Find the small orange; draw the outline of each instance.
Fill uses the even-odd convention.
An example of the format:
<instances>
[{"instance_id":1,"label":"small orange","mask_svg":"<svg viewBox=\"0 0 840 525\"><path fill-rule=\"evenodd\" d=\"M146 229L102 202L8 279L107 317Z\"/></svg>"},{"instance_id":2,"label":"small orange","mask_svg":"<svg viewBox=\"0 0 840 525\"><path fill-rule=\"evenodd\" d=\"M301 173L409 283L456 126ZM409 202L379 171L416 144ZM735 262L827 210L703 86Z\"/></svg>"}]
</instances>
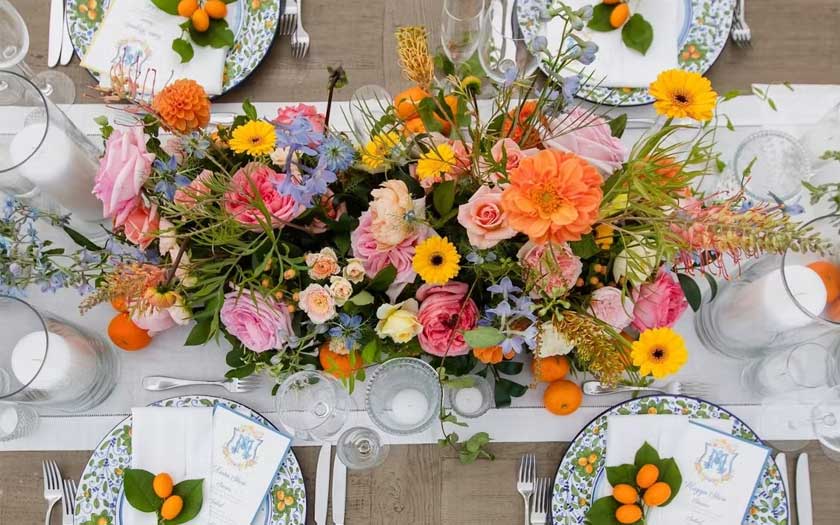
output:
<instances>
[{"instance_id":1,"label":"small orange","mask_svg":"<svg viewBox=\"0 0 840 525\"><path fill-rule=\"evenodd\" d=\"M818 274L824 283L827 293L827 303L833 303L840 295L840 267L829 261L818 261L809 264L806 266Z\"/></svg>"},{"instance_id":2,"label":"small orange","mask_svg":"<svg viewBox=\"0 0 840 525\"><path fill-rule=\"evenodd\" d=\"M227 14L227 10L226 3L220 0L207 0L204 6L204 10L206 11L210 18L215 19L220 19L224 18Z\"/></svg>"},{"instance_id":3,"label":"small orange","mask_svg":"<svg viewBox=\"0 0 840 525\"><path fill-rule=\"evenodd\" d=\"M195 30L199 32L204 32L208 30L210 21L208 13L204 9L200 8L195 10L191 16L192 25Z\"/></svg>"},{"instance_id":4,"label":"small orange","mask_svg":"<svg viewBox=\"0 0 840 525\"><path fill-rule=\"evenodd\" d=\"M613 489L613 496L616 501L623 504L635 504L639 499L639 495L635 487L627 484L617 484Z\"/></svg>"},{"instance_id":5,"label":"small orange","mask_svg":"<svg viewBox=\"0 0 840 525\"><path fill-rule=\"evenodd\" d=\"M622 505L616 510L615 517L618 522L624 524L632 524L638 522L642 517L642 510L638 505L632 504L634 505Z\"/></svg>"},{"instance_id":6,"label":"small orange","mask_svg":"<svg viewBox=\"0 0 840 525\"><path fill-rule=\"evenodd\" d=\"M834 322L840 322L840 300L836 300L828 305L823 313L824 317Z\"/></svg>"},{"instance_id":7,"label":"small orange","mask_svg":"<svg viewBox=\"0 0 840 525\"><path fill-rule=\"evenodd\" d=\"M181 512L183 508L183 499L177 495L172 495L165 500L160 510L161 517L165 520L174 520Z\"/></svg>"},{"instance_id":8,"label":"small orange","mask_svg":"<svg viewBox=\"0 0 840 525\"><path fill-rule=\"evenodd\" d=\"M624 3L620 3L615 7L610 15L610 25L614 28L619 28L626 22L630 15L630 10L628 4Z\"/></svg>"},{"instance_id":9,"label":"small orange","mask_svg":"<svg viewBox=\"0 0 840 525\"><path fill-rule=\"evenodd\" d=\"M545 358L533 359L531 367L535 378L539 381L544 382L552 382L562 379L568 374L570 367L568 358L564 356L550 356Z\"/></svg>"},{"instance_id":10,"label":"small orange","mask_svg":"<svg viewBox=\"0 0 840 525\"><path fill-rule=\"evenodd\" d=\"M116 296L110 300L111 306L118 312L127 312L129 308L128 306L128 302L125 296Z\"/></svg>"},{"instance_id":11,"label":"small orange","mask_svg":"<svg viewBox=\"0 0 840 525\"><path fill-rule=\"evenodd\" d=\"M549 385L544 394L544 402L547 410L557 415L567 415L576 411L579 407L583 398L583 394L581 388L574 382L567 380L561 380L553 382Z\"/></svg>"},{"instance_id":12,"label":"small orange","mask_svg":"<svg viewBox=\"0 0 840 525\"><path fill-rule=\"evenodd\" d=\"M347 378L363 367L363 363L360 355L357 351L353 353L353 362L351 366L350 355L344 355L333 352L329 348L329 343L325 342L319 349L319 360L324 371L340 379Z\"/></svg>"},{"instance_id":13,"label":"small orange","mask_svg":"<svg viewBox=\"0 0 840 525\"><path fill-rule=\"evenodd\" d=\"M426 128L421 118L416 117L409 120L405 121L405 126L403 129L403 136L409 136L415 134L419 134L427 132Z\"/></svg>"},{"instance_id":14,"label":"small orange","mask_svg":"<svg viewBox=\"0 0 840 525\"><path fill-rule=\"evenodd\" d=\"M153 480L153 489L156 495L161 498L164 499L168 498L172 493L173 489L173 481L170 475L166 473L158 473Z\"/></svg>"},{"instance_id":15,"label":"small orange","mask_svg":"<svg viewBox=\"0 0 840 525\"><path fill-rule=\"evenodd\" d=\"M652 464L646 464L640 468L636 476L636 484L643 489L647 489L657 482L660 474L657 466Z\"/></svg>"},{"instance_id":16,"label":"small orange","mask_svg":"<svg viewBox=\"0 0 840 525\"><path fill-rule=\"evenodd\" d=\"M199 8L198 0L182 0L178 3L177 8L178 14L183 17L191 17L195 11Z\"/></svg>"},{"instance_id":17,"label":"small orange","mask_svg":"<svg viewBox=\"0 0 840 525\"><path fill-rule=\"evenodd\" d=\"M672 491L669 485L664 482L656 482L646 490L643 496L644 504L650 507L658 506L664 504L671 496Z\"/></svg>"},{"instance_id":18,"label":"small orange","mask_svg":"<svg viewBox=\"0 0 840 525\"><path fill-rule=\"evenodd\" d=\"M152 339L149 335L147 331L139 327L131 320L130 316L127 312L123 312L116 315L109 324L108 329L108 333L109 337L114 344L120 348L127 351L134 351L142 349L149 345Z\"/></svg>"},{"instance_id":19,"label":"small orange","mask_svg":"<svg viewBox=\"0 0 840 525\"><path fill-rule=\"evenodd\" d=\"M406 121L418 117L417 107L422 100L431 96L429 92L418 86L414 86L403 91L396 96L394 100L394 104L397 116L402 120Z\"/></svg>"}]
</instances>

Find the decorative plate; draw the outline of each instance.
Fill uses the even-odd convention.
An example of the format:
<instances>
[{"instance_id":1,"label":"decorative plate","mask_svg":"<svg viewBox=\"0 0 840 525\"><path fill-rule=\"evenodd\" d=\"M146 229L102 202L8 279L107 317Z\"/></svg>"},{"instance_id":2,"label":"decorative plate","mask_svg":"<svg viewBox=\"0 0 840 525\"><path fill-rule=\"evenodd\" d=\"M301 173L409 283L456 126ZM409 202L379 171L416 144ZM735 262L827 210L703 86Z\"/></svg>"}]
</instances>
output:
<instances>
[{"instance_id":1,"label":"decorative plate","mask_svg":"<svg viewBox=\"0 0 840 525\"><path fill-rule=\"evenodd\" d=\"M585 523L585 515L595 498L596 483L603 474L607 429L607 417L611 415L655 414L680 414L696 418L732 419L734 423L732 435L760 443L759 439L749 427L725 409L701 400L680 396L655 395L631 400L609 409L594 419L576 436L566 453L557 471L552 493L552 514L555 525L580 525ZM751 506L743 525L789 525L789 507L783 483L773 458L769 457L752 498ZM582 464L581 458L586 458L586 464Z\"/></svg>"},{"instance_id":2,"label":"decorative plate","mask_svg":"<svg viewBox=\"0 0 840 525\"><path fill-rule=\"evenodd\" d=\"M222 94L226 93L244 81L260 64L272 46L278 27L278 23L284 7L284 0L240 0L228 6L229 10L226 19L234 35L234 45L228 51L225 64ZM77 54L83 56L92 42L93 37L110 5L113 0L65 0L70 36Z\"/></svg>"},{"instance_id":3,"label":"decorative plate","mask_svg":"<svg viewBox=\"0 0 840 525\"><path fill-rule=\"evenodd\" d=\"M120 525L122 521L122 510L125 503L122 487L122 470L130 466L131 456L131 417L129 416L108 433L95 449L82 475L76 496L75 525ZM302 473L295 455L290 451L276 476L272 487L253 523L255 525L304 525L306 513L306 497ZM211 407L218 403L224 405L273 428L272 423L246 406L224 399L207 396L192 395L166 399L152 404L151 406L174 407Z\"/></svg>"},{"instance_id":4,"label":"decorative plate","mask_svg":"<svg viewBox=\"0 0 840 525\"><path fill-rule=\"evenodd\" d=\"M725 47L729 36L736 0L682 0L685 4L685 20L679 40L679 52L678 61L682 69L702 73L709 70ZM579 97L592 102L618 106L631 106L648 104L655 101L646 88L614 88L591 86L583 84L578 93ZM518 16L520 26L526 39L530 39L538 35L545 22L540 18L546 4L551 5L553 0L519 0Z\"/></svg>"}]
</instances>

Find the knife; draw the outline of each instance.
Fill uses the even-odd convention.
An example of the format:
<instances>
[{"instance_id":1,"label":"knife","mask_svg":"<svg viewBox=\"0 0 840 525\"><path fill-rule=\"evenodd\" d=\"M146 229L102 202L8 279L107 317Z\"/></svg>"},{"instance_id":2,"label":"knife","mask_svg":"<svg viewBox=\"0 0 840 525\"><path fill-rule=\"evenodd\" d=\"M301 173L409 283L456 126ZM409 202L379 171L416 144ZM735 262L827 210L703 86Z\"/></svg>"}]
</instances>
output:
<instances>
[{"instance_id":1,"label":"knife","mask_svg":"<svg viewBox=\"0 0 840 525\"><path fill-rule=\"evenodd\" d=\"M789 502L792 495L790 491L790 487L787 466L787 461L785 453L778 453L774 459L780 477L782 481L786 496Z\"/></svg>"},{"instance_id":2,"label":"knife","mask_svg":"<svg viewBox=\"0 0 840 525\"><path fill-rule=\"evenodd\" d=\"M346 500L346 489L347 469L343 462L337 456L333 464L332 489L332 518L334 525L343 525L345 512Z\"/></svg>"},{"instance_id":3,"label":"knife","mask_svg":"<svg viewBox=\"0 0 840 525\"><path fill-rule=\"evenodd\" d=\"M803 453L798 457L796 468L796 495L798 522L799 525L813 525L813 514L811 488L809 461L807 453Z\"/></svg>"},{"instance_id":4,"label":"knife","mask_svg":"<svg viewBox=\"0 0 840 525\"><path fill-rule=\"evenodd\" d=\"M64 25L64 0L51 0L49 20L49 31L48 54L47 63L48 67L54 67L58 64L60 57L62 42L62 33Z\"/></svg>"},{"instance_id":5,"label":"knife","mask_svg":"<svg viewBox=\"0 0 840 525\"><path fill-rule=\"evenodd\" d=\"M316 474L316 481L315 504L314 518L317 525L327 525L327 514L330 480L331 445L325 443L321 448L319 453Z\"/></svg>"},{"instance_id":6,"label":"knife","mask_svg":"<svg viewBox=\"0 0 840 525\"><path fill-rule=\"evenodd\" d=\"M69 27L69 18L68 13L65 9L63 20L62 40L59 64L64 65L69 64L73 57L74 49L70 36Z\"/></svg>"}]
</instances>

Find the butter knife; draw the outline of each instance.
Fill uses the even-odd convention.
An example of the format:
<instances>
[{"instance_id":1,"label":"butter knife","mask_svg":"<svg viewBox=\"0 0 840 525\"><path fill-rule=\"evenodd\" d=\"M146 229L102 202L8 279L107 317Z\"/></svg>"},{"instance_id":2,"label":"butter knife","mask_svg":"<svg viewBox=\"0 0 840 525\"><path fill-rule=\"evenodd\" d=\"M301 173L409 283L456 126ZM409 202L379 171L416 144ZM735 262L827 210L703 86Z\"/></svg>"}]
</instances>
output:
<instances>
[{"instance_id":1,"label":"butter knife","mask_svg":"<svg viewBox=\"0 0 840 525\"><path fill-rule=\"evenodd\" d=\"M788 474L786 454L784 453L779 453L775 456L774 460L776 464L779 475L782 481L786 496L786 497L789 502L792 495L790 491L789 477Z\"/></svg>"},{"instance_id":2,"label":"butter knife","mask_svg":"<svg viewBox=\"0 0 840 525\"><path fill-rule=\"evenodd\" d=\"M330 481L331 444L323 444L319 453L316 474L316 481L315 504L314 518L317 525L327 525L327 515Z\"/></svg>"},{"instance_id":3,"label":"butter knife","mask_svg":"<svg viewBox=\"0 0 840 525\"><path fill-rule=\"evenodd\" d=\"M343 525L344 523L346 500L346 491L347 469L343 462L337 456L333 462L332 483L332 520L335 525Z\"/></svg>"},{"instance_id":4,"label":"butter knife","mask_svg":"<svg viewBox=\"0 0 840 525\"><path fill-rule=\"evenodd\" d=\"M798 458L796 468L796 496L798 525L813 525L813 513L810 474L809 461L807 453L803 453Z\"/></svg>"},{"instance_id":5,"label":"butter knife","mask_svg":"<svg viewBox=\"0 0 840 525\"><path fill-rule=\"evenodd\" d=\"M71 39L69 29L68 11L65 8L63 20L62 40L59 64L64 65L68 65L72 59L74 52L74 48Z\"/></svg>"},{"instance_id":6,"label":"butter knife","mask_svg":"<svg viewBox=\"0 0 840 525\"><path fill-rule=\"evenodd\" d=\"M51 0L50 7L49 21L48 52L47 63L48 67L54 67L58 64L60 57L62 42L62 33L64 26L64 0Z\"/></svg>"}]
</instances>

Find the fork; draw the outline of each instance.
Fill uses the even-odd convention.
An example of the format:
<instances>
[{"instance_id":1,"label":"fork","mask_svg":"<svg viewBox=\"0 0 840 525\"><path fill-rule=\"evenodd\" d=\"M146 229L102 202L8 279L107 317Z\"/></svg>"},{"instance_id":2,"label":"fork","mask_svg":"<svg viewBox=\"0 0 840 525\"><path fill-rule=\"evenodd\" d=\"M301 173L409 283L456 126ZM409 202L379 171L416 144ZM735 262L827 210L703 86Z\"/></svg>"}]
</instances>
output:
<instances>
[{"instance_id":1,"label":"fork","mask_svg":"<svg viewBox=\"0 0 840 525\"><path fill-rule=\"evenodd\" d=\"M159 391L188 386L201 386L206 385L222 387L232 393L243 393L255 390L261 385L262 381L259 377L236 378L216 381L210 380L193 380L161 376L146 376L141 383L143 388L149 391Z\"/></svg>"},{"instance_id":2,"label":"fork","mask_svg":"<svg viewBox=\"0 0 840 525\"><path fill-rule=\"evenodd\" d=\"M743 47L751 45L751 31L745 19L745 0L737 0L737 2L733 16L734 18L731 33L732 41L739 47Z\"/></svg>"},{"instance_id":3,"label":"fork","mask_svg":"<svg viewBox=\"0 0 840 525\"><path fill-rule=\"evenodd\" d=\"M298 11L298 6L296 0L287 0L284 10L284 12L281 16L279 24L279 29L280 35L291 35L295 30Z\"/></svg>"},{"instance_id":4,"label":"fork","mask_svg":"<svg viewBox=\"0 0 840 525\"><path fill-rule=\"evenodd\" d=\"M62 499L61 474L59 469L55 461L43 461L42 466L44 482L44 497L48 505L45 521L46 525L50 525L51 513L56 503Z\"/></svg>"},{"instance_id":5,"label":"fork","mask_svg":"<svg viewBox=\"0 0 840 525\"><path fill-rule=\"evenodd\" d=\"M534 490L535 473L536 473L535 454L525 454L522 458L520 466L519 476L517 484L517 491L522 495L525 506L525 525L529 525L530 515L530 498Z\"/></svg>"},{"instance_id":6,"label":"fork","mask_svg":"<svg viewBox=\"0 0 840 525\"><path fill-rule=\"evenodd\" d=\"M645 387L637 386L617 386L613 387L607 386L596 380L583 382L582 389L585 394L594 396L611 394L625 392L633 392L648 391L659 392L672 395L685 395L693 397L702 397L709 393L709 385L702 383L673 381L660 386L650 385Z\"/></svg>"},{"instance_id":7,"label":"fork","mask_svg":"<svg viewBox=\"0 0 840 525\"><path fill-rule=\"evenodd\" d=\"M63 512L62 525L74 525L74 509L75 505L76 483L72 480L64 480L63 485Z\"/></svg>"},{"instance_id":8,"label":"fork","mask_svg":"<svg viewBox=\"0 0 840 525\"><path fill-rule=\"evenodd\" d=\"M551 482L549 478L538 478L533 496L533 502L534 508L530 515L530 525L547 525L548 504Z\"/></svg>"},{"instance_id":9,"label":"fork","mask_svg":"<svg viewBox=\"0 0 840 525\"><path fill-rule=\"evenodd\" d=\"M303 28L302 21L302 0L297 0L297 4L296 29L291 38L292 56L297 59L301 59L308 53L310 42L310 37L307 31Z\"/></svg>"}]
</instances>

